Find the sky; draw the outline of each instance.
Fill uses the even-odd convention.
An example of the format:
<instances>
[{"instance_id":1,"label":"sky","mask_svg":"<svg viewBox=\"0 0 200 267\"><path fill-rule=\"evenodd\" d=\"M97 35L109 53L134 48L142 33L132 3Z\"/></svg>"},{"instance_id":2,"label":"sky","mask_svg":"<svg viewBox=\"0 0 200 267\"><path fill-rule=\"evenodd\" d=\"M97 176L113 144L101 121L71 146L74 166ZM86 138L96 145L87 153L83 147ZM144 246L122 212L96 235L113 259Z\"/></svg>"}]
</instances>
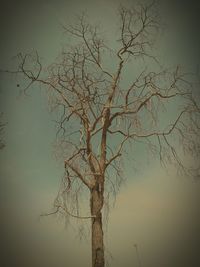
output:
<instances>
[{"instance_id":1,"label":"sky","mask_svg":"<svg viewBox=\"0 0 200 267\"><path fill-rule=\"evenodd\" d=\"M0 151L0 177L1 235L1 248L3 266L63 267L90 266L91 262L90 241L90 234L80 240L78 224L73 219L67 229L62 218L50 217L38 220L40 213L51 211L52 204L57 193L63 173L63 164L55 158L54 147L56 129L45 93L38 88L33 88L27 97L20 95L16 77L5 74L1 74L0 84L1 110L4 114L4 118L8 123L5 130L5 139L6 147ZM168 173L161 169L157 161L146 162L137 173L134 173L131 160L126 165L126 182L118 193L116 203L110 210L108 222L105 232L106 257L111 267L132 266L139 266L136 251L134 244L137 244L142 267L177 267L198 266L199 226L199 194L200 184L189 177L178 177L174 170L169 169ZM0 55L0 69L8 69L13 67L14 63L13 57L20 52L27 52L33 49L37 50L47 64L51 63L58 54L64 44L69 41L63 33L60 23L68 23L73 19L73 15L85 10L92 22L100 21L106 33L113 35L117 20L115 14L120 2L112 0L106 1L88 0L84 1L78 0L65 0L52 1L3 1L1 6L0 27L1 34ZM159 43L158 53L166 65L173 65L177 63L185 65L190 69L196 68L199 62L199 48L200 43L198 29L198 4L180 1L161 1L160 8L161 15L165 23L165 30ZM123 1L124 5L130 6L135 1ZM141 158L145 157L144 152L139 151ZM89 223L85 222L86 232L89 228Z\"/></svg>"}]
</instances>

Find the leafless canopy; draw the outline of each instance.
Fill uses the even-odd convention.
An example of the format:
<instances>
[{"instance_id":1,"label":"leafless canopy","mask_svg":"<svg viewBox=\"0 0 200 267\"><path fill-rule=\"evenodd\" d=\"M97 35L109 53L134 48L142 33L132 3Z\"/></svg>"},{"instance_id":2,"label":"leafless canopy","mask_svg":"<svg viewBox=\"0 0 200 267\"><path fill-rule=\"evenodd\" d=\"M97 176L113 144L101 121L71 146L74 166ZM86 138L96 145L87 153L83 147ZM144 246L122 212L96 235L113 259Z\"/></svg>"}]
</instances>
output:
<instances>
[{"instance_id":1,"label":"leafless canopy","mask_svg":"<svg viewBox=\"0 0 200 267\"><path fill-rule=\"evenodd\" d=\"M200 109L193 95L193 84L191 80L192 74L184 72L181 67L177 66L173 69L164 69L160 67L156 56L152 54L155 37L159 27L159 22L153 4L145 6L139 5L131 10L121 6L119 10L119 34L116 38L116 48L109 47L99 32L99 28L88 23L87 16L82 15L77 19L76 24L64 26L64 30L73 40L73 46L65 48L56 61L45 70L37 53L19 55L20 64L18 70L13 72L23 74L27 82L25 93L33 84L38 83L48 88L50 99L60 116L58 126L59 145L62 149L64 159L65 175L61 191L55 205L67 210L66 206L61 205L60 196L74 192L73 203L77 203L77 196L81 191L83 185L90 190L98 183L104 193L105 184L115 192L122 178L120 164L129 140L133 145L141 142L159 157L161 164L165 165L167 162L176 163L179 169L186 173L194 175L194 170L198 171L198 166L193 167L184 165L184 153L198 156L200 149L197 138L200 127L199 122ZM131 69L133 69L133 73L129 76L127 81L123 79ZM108 63L109 56L112 62ZM151 65L156 67L150 70Z\"/></svg>"}]
</instances>

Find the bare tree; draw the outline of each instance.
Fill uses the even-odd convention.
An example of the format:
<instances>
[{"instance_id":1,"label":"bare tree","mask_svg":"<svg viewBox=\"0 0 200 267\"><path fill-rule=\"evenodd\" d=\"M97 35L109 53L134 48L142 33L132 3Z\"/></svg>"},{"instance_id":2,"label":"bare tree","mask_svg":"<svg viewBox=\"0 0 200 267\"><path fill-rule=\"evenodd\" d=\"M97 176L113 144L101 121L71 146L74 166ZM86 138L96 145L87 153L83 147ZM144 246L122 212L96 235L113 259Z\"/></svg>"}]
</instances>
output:
<instances>
[{"instance_id":1,"label":"bare tree","mask_svg":"<svg viewBox=\"0 0 200 267\"><path fill-rule=\"evenodd\" d=\"M73 38L73 46L68 46L62 52L56 61L46 69L42 65L41 60L37 52L29 54L18 54L19 66L17 70L9 72L23 75L27 84L24 90L25 93L35 83L48 88L50 100L59 116L57 135L61 137L59 145L63 152L65 173L61 189L55 202L55 210L51 214L63 211L69 215L81 219L91 219L92 253L92 267L105 267L102 216L102 211L110 186L115 194L122 178L122 159L128 144L142 143L149 148L152 153L156 153L164 166L167 162L175 163L179 170L189 175L199 170L197 166L188 166L184 164L183 152L198 155L200 151L198 141L196 137L200 129L199 120L200 109L193 95L193 84L191 80L192 74L184 72L179 65L171 70L160 67L158 60L152 53L154 43L159 27L159 22L153 3L148 5L139 5L131 9L127 9L121 6L119 10L119 35L116 39L116 47L111 47L101 36L99 27L89 24L84 14L77 18L76 24L64 26L65 32ZM90 208L91 214L87 216L80 216L78 208L78 199L85 187L90 196ZM134 70L129 79L125 80L126 71ZM71 199L73 204L70 209L68 204ZM112 64L108 63L108 58L112 60ZM171 114L165 118L164 113Z\"/></svg>"}]
</instances>

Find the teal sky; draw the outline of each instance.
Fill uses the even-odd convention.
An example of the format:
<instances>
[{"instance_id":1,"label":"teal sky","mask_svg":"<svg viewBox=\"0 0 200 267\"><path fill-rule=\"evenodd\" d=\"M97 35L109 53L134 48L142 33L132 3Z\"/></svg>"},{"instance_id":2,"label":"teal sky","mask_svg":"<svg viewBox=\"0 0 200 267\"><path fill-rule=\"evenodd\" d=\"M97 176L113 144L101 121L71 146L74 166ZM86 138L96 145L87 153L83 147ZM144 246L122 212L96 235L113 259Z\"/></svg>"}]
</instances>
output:
<instances>
[{"instance_id":1,"label":"teal sky","mask_svg":"<svg viewBox=\"0 0 200 267\"><path fill-rule=\"evenodd\" d=\"M46 218L39 223L37 219L39 214L50 210L59 187L60 180L63 174L63 164L55 158L54 145L56 129L52 114L50 113L46 94L38 88L33 88L30 92L28 97L20 96L17 86L18 81L16 77L1 74L0 87L1 109L4 113L4 118L8 123L5 132L6 148L0 152L0 193L2 213L2 244L5 262L3 266L63 267L90 266L90 240L89 235L81 243L77 237L77 225L72 219L70 227L66 231L62 219ZM107 254L111 267L132 266L137 266L137 260L133 244L138 244L143 267L178 267L180 257L185 264L187 255L196 260L198 225L199 212L198 208L200 184L189 179L177 177L174 171L170 169L168 174L159 167L158 162L153 160L143 165L140 160L146 156L142 150L138 150L138 161L141 167L141 172L134 173L130 160L125 164L126 168L125 172L127 181L118 195L116 205L110 212L107 231L105 230ZM0 23L1 36L0 53L0 69L13 68L14 64L12 57L20 52L27 52L35 48L43 58L45 64L51 63L59 53L63 45L70 40L63 33L60 23L68 23L73 19L73 15L85 10L92 22L101 22L104 32L109 36L111 46L115 37L117 20L115 15L120 2L112 0L106 1L88 0L84 1L78 0L52 1L9 1L2 4ZM195 69L199 61L199 37L196 29L197 17L196 6L178 1L165 3L162 1L160 7L161 16L165 24L165 31L159 41L157 53L165 64L171 66L177 63L184 65L191 69ZM123 1L124 5L130 6L135 1ZM184 266L193 266L189 263ZM88 212L84 206L83 211ZM200 96L197 89L196 95ZM113 260L108 254L112 254Z\"/></svg>"}]
</instances>

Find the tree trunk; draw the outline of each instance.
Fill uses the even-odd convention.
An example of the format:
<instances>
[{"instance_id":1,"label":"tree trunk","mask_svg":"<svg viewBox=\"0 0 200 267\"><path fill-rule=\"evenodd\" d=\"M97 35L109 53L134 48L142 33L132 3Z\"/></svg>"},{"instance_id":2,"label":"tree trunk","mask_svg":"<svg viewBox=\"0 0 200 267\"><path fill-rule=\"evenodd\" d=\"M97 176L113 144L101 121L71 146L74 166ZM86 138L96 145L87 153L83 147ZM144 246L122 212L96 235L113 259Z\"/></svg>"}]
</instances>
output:
<instances>
[{"instance_id":1,"label":"tree trunk","mask_svg":"<svg viewBox=\"0 0 200 267\"><path fill-rule=\"evenodd\" d=\"M102 212L101 212L103 205L103 192L102 192L96 188L91 190L91 197L90 201L91 213L92 216L96 216L92 219L92 224L91 228L92 232L92 267L103 267L105 266L104 255L104 247L103 238L102 219Z\"/></svg>"}]
</instances>

